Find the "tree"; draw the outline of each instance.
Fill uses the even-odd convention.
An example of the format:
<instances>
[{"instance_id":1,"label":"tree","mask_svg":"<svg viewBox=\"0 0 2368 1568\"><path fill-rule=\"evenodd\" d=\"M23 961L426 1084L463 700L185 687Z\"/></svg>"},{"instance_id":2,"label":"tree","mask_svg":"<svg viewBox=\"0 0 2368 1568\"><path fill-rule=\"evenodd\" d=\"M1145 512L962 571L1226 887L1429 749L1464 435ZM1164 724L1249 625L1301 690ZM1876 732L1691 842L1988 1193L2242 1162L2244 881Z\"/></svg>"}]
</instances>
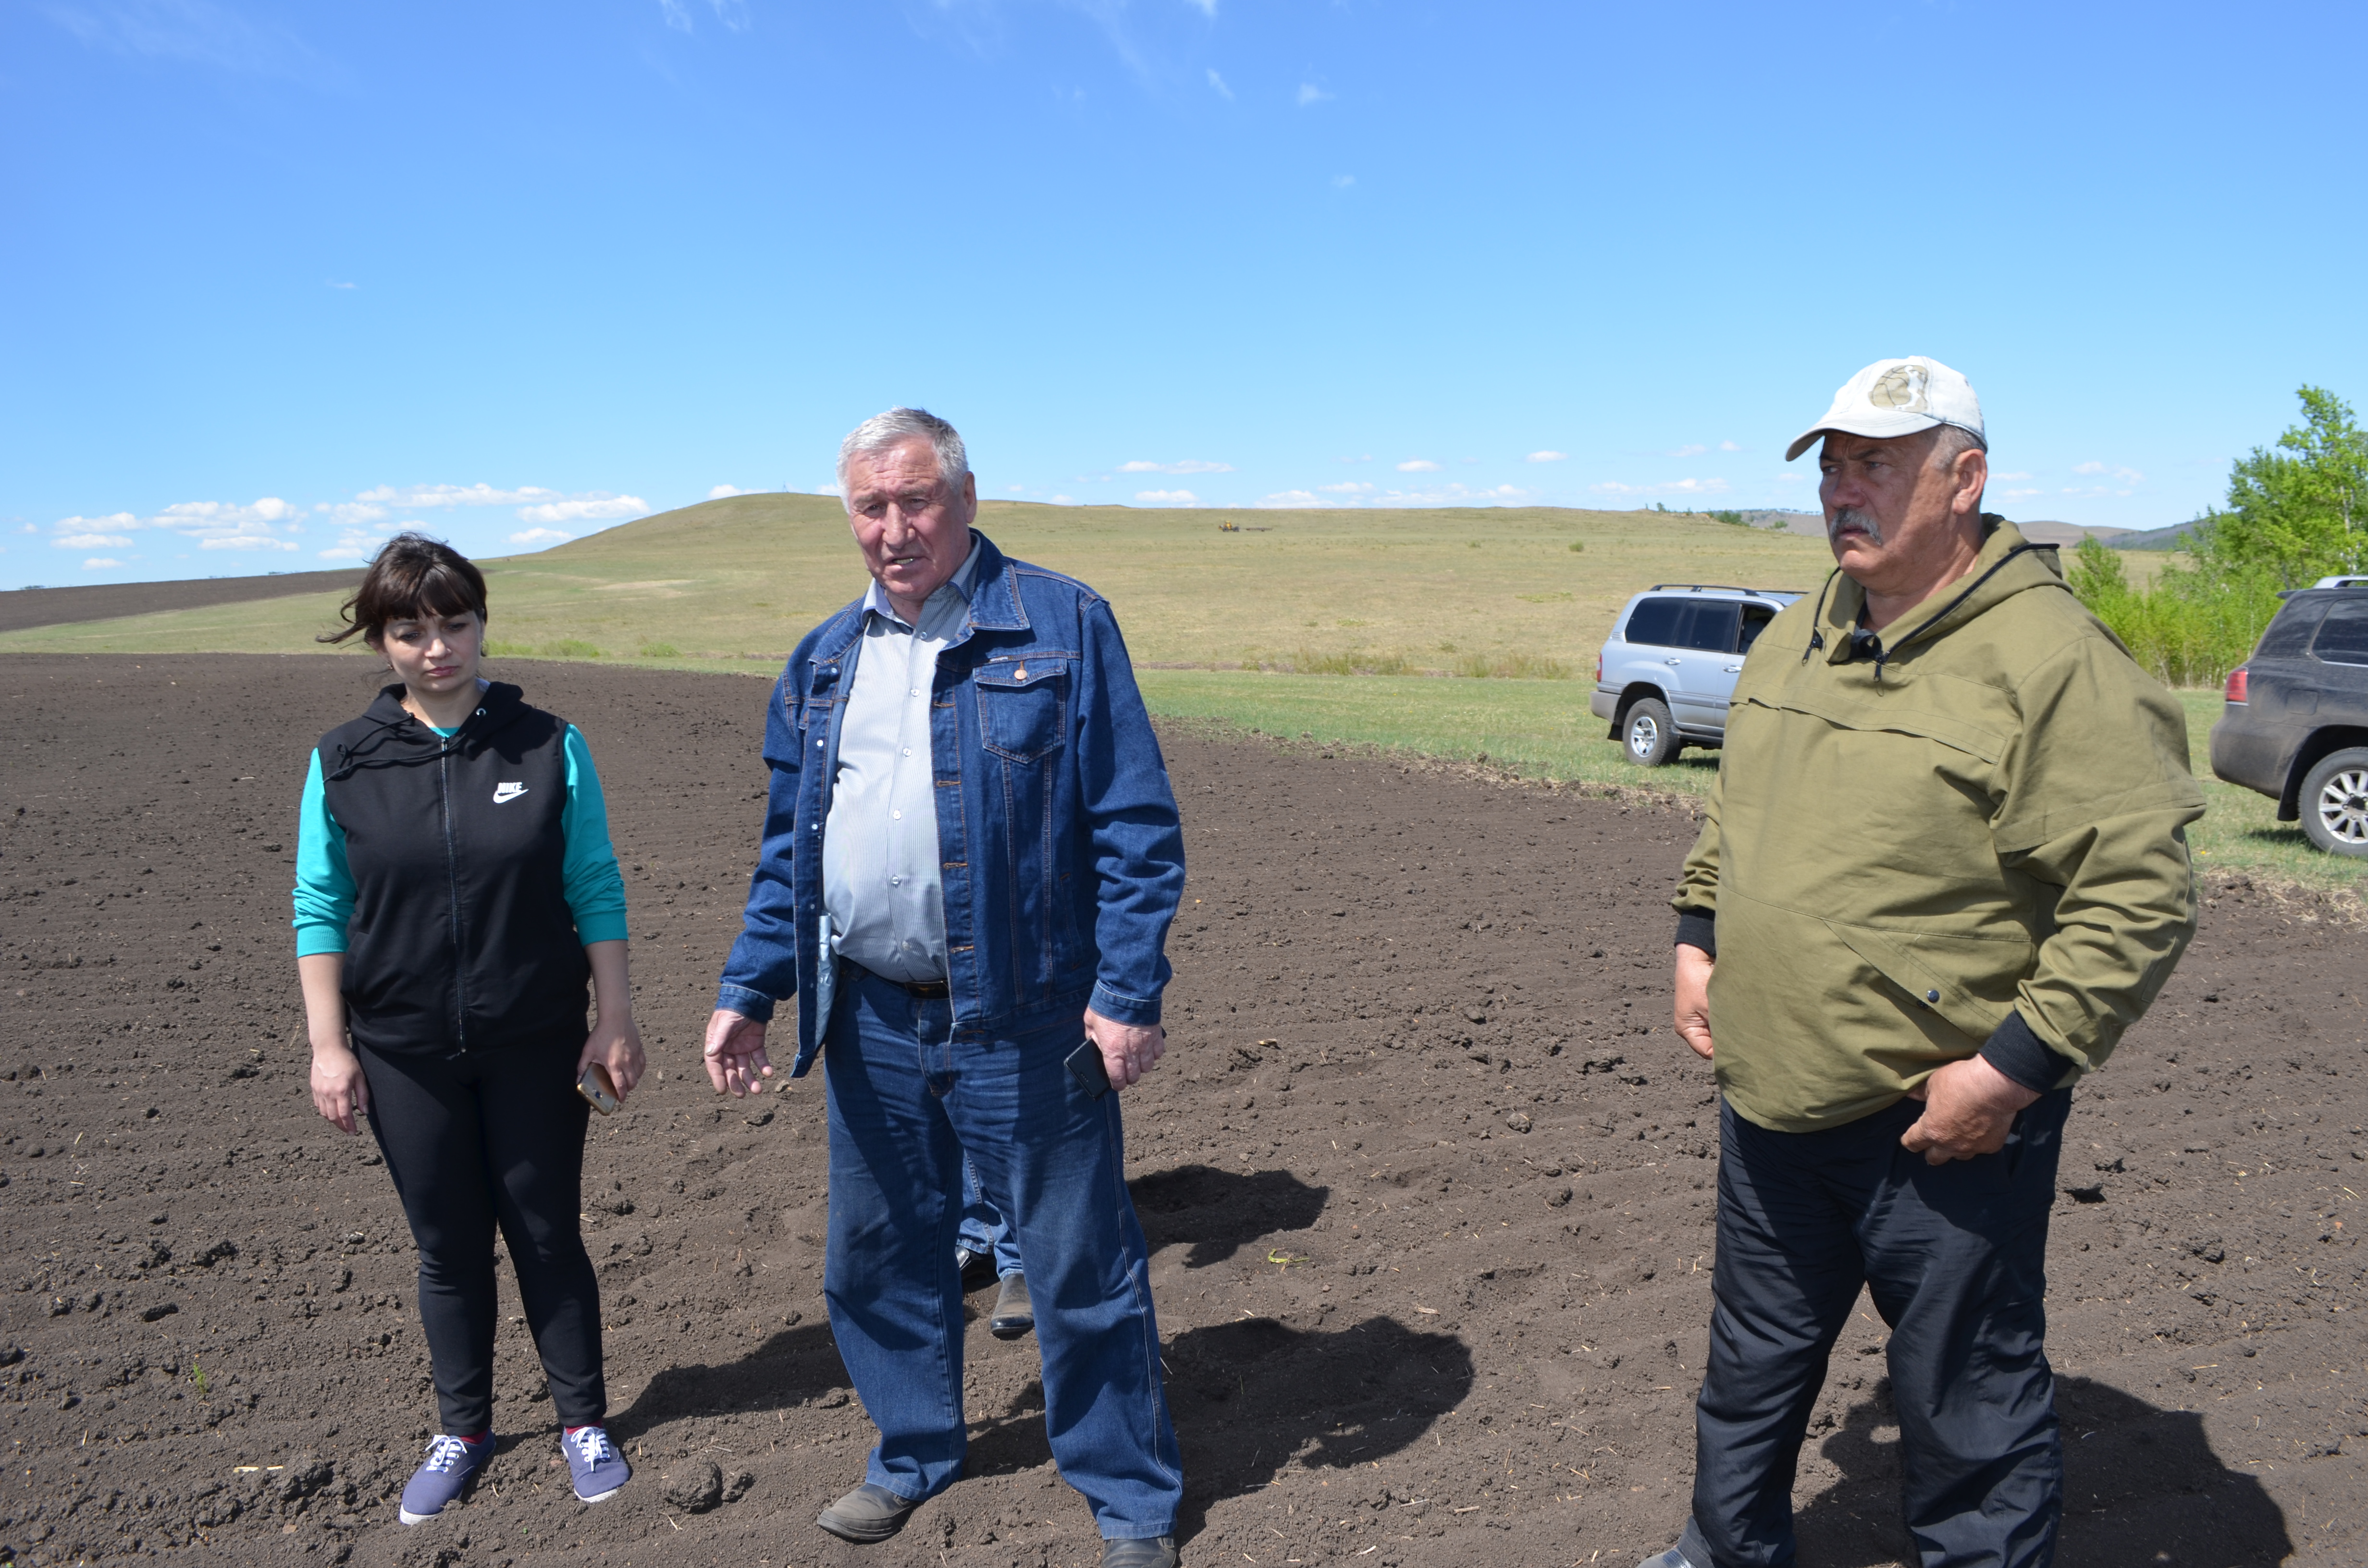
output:
<instances>
[{"instance_id":1,"label":"tree","mask_svg":"<svg viewBox=\"0 0 2368 1568\"><path fill-rule=\"evenodd\" d=\"M2233 465L2226 508L2207 514L2193 550L2199 570L2207 575L2266 569L2290 588L2324 574L2368 569L2368 436L2354 425L2352 408L2325 389L2305 385L2299 389L2305 422L2283 432L2273 449L2257 449Z\"/></svg>"}]
</instances>

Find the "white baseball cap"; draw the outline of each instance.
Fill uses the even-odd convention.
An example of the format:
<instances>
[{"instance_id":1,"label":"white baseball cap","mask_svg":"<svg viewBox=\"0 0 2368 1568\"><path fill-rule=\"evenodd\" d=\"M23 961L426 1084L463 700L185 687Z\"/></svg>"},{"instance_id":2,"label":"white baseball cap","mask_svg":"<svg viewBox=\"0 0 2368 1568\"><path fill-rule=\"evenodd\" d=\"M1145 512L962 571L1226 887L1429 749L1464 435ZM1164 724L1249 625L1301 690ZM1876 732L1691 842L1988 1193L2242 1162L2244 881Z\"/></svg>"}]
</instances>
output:
<instances>
[{"instance_id":1,"label":"white baseball cap","mask_svg":"<svg viewBox=\"0 0 2368 1568\"><path fill-rule=\"evenodd\" d=\"M1945 424L1968 431L1987 449L1983 417L1977 397L1964 376L1934 359L1918 356L1879 360L1858 372L1838 391L1831 407L1822 420L1796 438L1785 451L1786 461L1794 460L1823 435L1836 431L1883 439L1914 434Z\"/></svg>"}]
</instances>

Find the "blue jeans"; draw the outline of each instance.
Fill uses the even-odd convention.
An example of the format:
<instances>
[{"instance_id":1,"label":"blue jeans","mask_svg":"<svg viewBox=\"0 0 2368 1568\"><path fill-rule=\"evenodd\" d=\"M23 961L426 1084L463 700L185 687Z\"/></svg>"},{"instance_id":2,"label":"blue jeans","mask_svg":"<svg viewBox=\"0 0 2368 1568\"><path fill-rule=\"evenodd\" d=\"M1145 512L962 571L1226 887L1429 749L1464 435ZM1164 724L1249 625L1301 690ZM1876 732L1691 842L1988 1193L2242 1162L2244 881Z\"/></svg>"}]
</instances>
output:
<instances>
[{"instance_id":1,"label":"blue jeans","mask_svg":"<svg viewBox=\"0 0 2368 1568\"><path fill-rule=\"evenodd\" d=\"M2062 1454L2044 1335L2044 1251L2069 1089L2056 1089L2021 1112L2001 1152L1934 1167L1897 1142L1924 1108L1913 1099L1835 1129L1800 1134L1766 1131L1722 1106L1713 1312L1708 1363L1697 1407L1698 1451L1691 1518L1679 1547L1694 1568L1787 1568L1795 1561L1792 1497L1798 1452L1835 1343L1863 1284L1892 1334L1886 1351L1894 1404L1900 1423L1905 1522L1924 1568L2045 1568L2053 1560L2063 1499Z\"/></svg>"},{"instance_id":2,"label":"blue jeans","mask_svg":"<svg viewBox=\"0 0 2368 1568\"><path fill-rule=\"evenodd\" d=\"M867 1481L917 1502L957 1479L967 1447L962 1370L964 1312L952 1255L962 1215L954 1199L968 1155L985 1197L1008 1219L1026 1258L1042 1364L1047 1439L1064 1479L1087 1498L1106 1540L1170 1535L1181 1497L1180 1459L1165 1402L1145 1242L1125 1187L1119 1096L1087 1099L1064 1063L1084 1037L1076 1021L1008 1039L953 1043L950 1002L921 999L850 964L845 971L825 1040L831 1170L825 1292L837 1345L881 1439L868 1460Z\"/></svg>"},{"instance_id":3,"label":"blue jeans","mask_svg":"<svg viewBox=\"0 0 2368 1568\"><path fill-rule=\"evenodd\" d=\"M1025 1271L1012 1228L985 1195L973 1164L966 1154L962 1162L962 1191L963 1206L958 1234L958 1248L978 1256L991 1256L996 1276L1001 1279Z\"/></svg>"}]
</instances>

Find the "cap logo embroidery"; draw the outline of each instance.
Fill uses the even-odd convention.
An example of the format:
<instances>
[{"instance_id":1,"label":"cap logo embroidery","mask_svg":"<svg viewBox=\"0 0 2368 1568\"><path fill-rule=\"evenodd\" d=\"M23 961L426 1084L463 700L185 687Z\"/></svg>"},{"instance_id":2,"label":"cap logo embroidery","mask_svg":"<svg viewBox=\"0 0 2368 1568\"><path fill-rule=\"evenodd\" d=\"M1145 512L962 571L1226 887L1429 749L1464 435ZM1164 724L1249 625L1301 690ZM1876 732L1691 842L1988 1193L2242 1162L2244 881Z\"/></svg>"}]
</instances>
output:
<instances>
[{"instance_id":1,"label":"cap logo embroidery","mask_svg":"<svg viewBox=\"0 0 2368 1568\"><path fill-rule=\"evenodd\" d=\"M1878 408L1904 409L1912 413L1929 413L1927 392L1930 375L1922 366L1901 364L1894 367L1878 379L1868 391L1868 403Z\"/></svg>"}]
</instances>

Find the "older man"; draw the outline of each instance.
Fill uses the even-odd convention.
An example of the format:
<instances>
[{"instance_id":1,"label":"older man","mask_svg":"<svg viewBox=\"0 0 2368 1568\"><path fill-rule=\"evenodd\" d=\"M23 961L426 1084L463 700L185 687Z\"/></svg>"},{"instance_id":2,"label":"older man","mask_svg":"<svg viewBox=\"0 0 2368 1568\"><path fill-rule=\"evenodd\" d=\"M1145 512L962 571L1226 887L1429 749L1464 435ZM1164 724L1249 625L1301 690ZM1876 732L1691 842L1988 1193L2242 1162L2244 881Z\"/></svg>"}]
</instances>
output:
<instances>
[{"instance_id":1,"label":"older man","mask_svg":"<svg viewBox=\"0 0 2368 1568\"><path fill-rule=\"evenodd\" d=\"M1923 1567L2033 1568L2051 1562L2061 1507L2061 1454L2044 1338L2044 1248L2062 1131L2076 1081L2099 1066L2159 990L2194 929L2185 824L2202 814L2180 710L2067 591L2053 553L1982 510L1987 449L1979 404L1964 378L1931 359L1882 360L1855 375L1787 459L1821 441L1821 498L1838 572L1773 621L1751 651L1733 699L1718 784L1677 894L1676 1024L1724 1091L1714 1297L1690 1525L1653 1568L1742 1568L1792 1563L1794 1465L1832 1346L1863 1285L1887 1325L1891 1400L1901 1429L1905 1518Z\"/></svg>"},{"instance_id":2,"label":"older man","mask_svg":"<svg viewBox=\"0 0 2368 1568\"><path fill-rule=\"evenodd\" d=\"M743 1095L771 1073L765 1029L778 999L798 996L795 1077L825 1060L830 1162L825 1296L837 1345L880 1437L863 1483L820 1515L820 1528L858 1544L886 1540L920 1503L954 1483L964 1458L963 1312L955 1257L966 1158L1024 1254L1042 1349L1047 1437L1064 1476L1093 1506L1109 1568L1172 1566L1180 1463L1164 1397L1145 1242L1125 1189L1118 1095L1162 1055L1163 944L1185 879L1180 828L1165 767L1108 603L1078 582L1005 557L973 526L978 496L959 434L929 413L899 407L862 423L842 443L838 471L848 515L873 585L798 644L772 696L764 750L772 781L759 858L705 1047L716 1088Z\"/></svg>"}]
</instances>

